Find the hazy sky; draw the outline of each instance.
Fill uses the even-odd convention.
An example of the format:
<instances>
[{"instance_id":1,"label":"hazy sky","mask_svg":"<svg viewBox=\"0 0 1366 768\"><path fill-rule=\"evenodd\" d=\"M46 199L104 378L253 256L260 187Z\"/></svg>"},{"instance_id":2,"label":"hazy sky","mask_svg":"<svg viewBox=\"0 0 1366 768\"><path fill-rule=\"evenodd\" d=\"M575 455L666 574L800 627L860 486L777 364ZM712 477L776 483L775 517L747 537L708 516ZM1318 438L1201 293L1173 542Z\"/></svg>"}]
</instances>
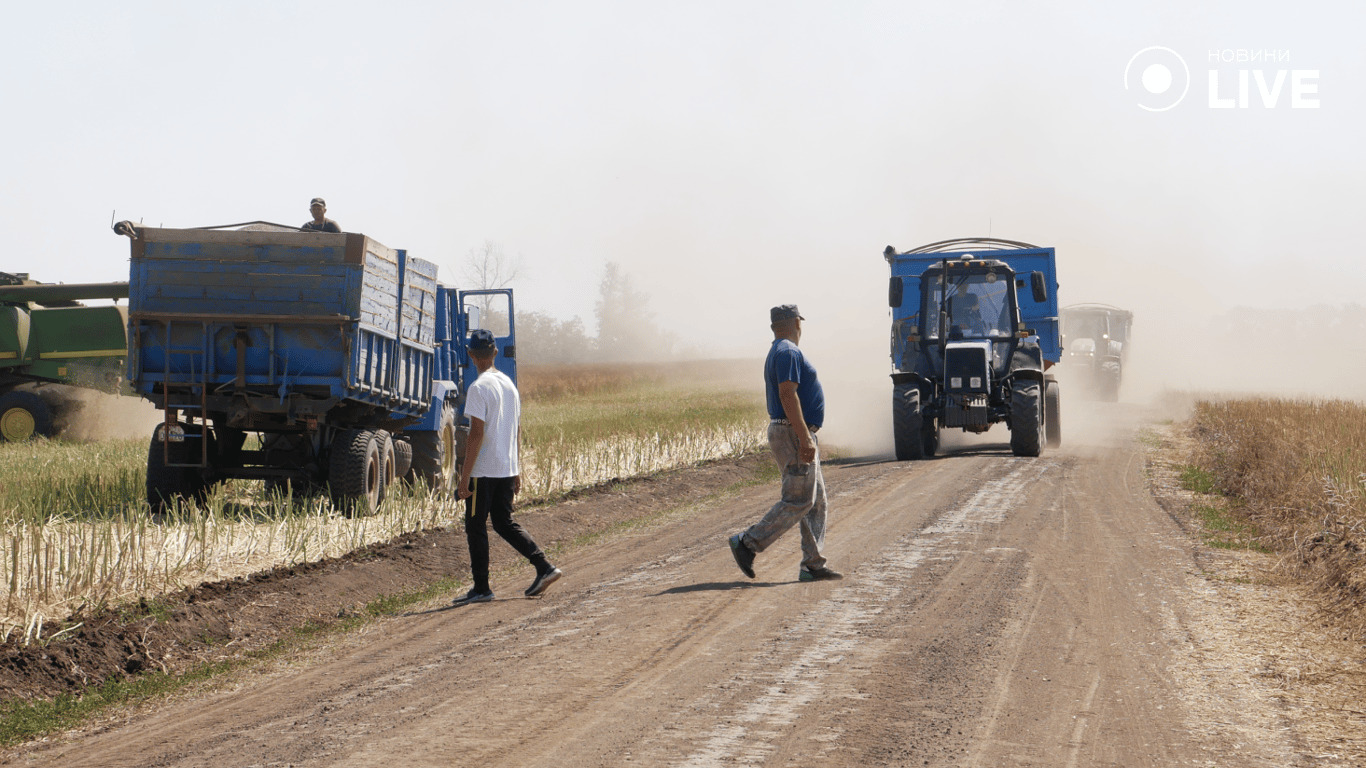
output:
<instances>
[{"instance_id":1,"label":"hazy sky","mask_svg":"<svg viewBox=\"0 0 1366 768\"><path fill-rule=\"evenodd\" d=\"M65 282L127 279L128 246L109 231L110 215L179 228L261 219L302 224L310 197L323 195L341 226L442 264L453 281L467 252L490 239L523 260L519 306L592 322L592 304L605 261L617 261L650 296L660 322L700 349L720 355L763 355L769 305L796 301L808 319L808 346L818 359L886 372L886 244L910 248L940 239L988 234L1058 247L1063 304L1095 300L1131 307L1152 342L1237 306L1288 308L1359 301L1365 275L1354 218L1363 201L1363 10L1353 3L1069 3L757 2L357 3L4 3L0 6L1 212L8 247L3 269ZM1263 72L1267 88L1287 71L1275 108L1266 108L1253 78L1247 108L1236 107L1240 69ZM1125 81L1130 58L1152 45L1171 49L1191 72L1184 100L1164 112L1143 110L1184 90L1186 75L1175 58L1139 60ZM1169 91L1148 94L1139 75L1155 61L1176 74ZM1317 71L1300 77L1318 108L1292 108L1292 70ZM1234 108L1210 108L1209 70L1219 71L1220 93ZM1237 62L1239 50L1271 53L1272 60Z\"/></svg>"}]
</instances>

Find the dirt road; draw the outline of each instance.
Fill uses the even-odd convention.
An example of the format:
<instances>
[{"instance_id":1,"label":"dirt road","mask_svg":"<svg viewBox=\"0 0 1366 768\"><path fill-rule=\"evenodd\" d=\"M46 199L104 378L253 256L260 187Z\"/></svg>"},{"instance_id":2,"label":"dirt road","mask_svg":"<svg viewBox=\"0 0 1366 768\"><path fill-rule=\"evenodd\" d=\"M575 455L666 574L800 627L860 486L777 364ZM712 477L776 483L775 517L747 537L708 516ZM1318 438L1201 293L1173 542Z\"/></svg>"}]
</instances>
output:
<instances>
[{"instance_id":1,"label":"dirt road","mask_svg":"<svg viewBox=\"0 0 1366 768\"><path fill-rule=\"evenodd\" d=\"M1262 723L1266 708L1225 694L1190 664L1197 607L1192 594L1193 544L1149 494L1133 411L1110 409L1085 416L1113 426L1038 459L1013 458L1003 444L964 445L935 460L911 463L869 458L826 468L833 514L827 542L832 565L849 574L842 582L799 584L795 532L759 557L757 581L740 575L724 539L750 522L776 497L776 484L748 487L674 513L647 529L614 536L558 558L567 575L545 598L430 610L388 619L306 663L244 682L233 690L168 704L124 724L27 754L25 764L75 766L713 766L1135 766L1304 764L1286 735ZM500 597L520 595L528 570L493 584ZM1251 741L1208 724L1248 723L1260 736Z\"/></svg>"}]
</instances>

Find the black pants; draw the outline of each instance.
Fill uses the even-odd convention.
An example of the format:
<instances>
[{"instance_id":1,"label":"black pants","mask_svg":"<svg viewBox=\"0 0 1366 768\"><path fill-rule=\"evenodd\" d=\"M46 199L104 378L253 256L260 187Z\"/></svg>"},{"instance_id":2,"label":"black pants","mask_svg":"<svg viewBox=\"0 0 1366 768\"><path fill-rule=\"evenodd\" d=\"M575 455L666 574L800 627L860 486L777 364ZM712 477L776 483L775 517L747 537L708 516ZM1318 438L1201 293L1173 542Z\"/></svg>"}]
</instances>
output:
<instances>
[{"instance_id":1,"label":"black pants","mask_svg":"<svg viewBox=\"0 0 1366 768\"><path fill-rule=\"evenodd\" d=\"M491 517L493 530L536 567L538 574L549 568L548 560L534 541L513 518L513 478L472 477L473 493L466 501L465 527L475 590L489 590L489 546L486 523Z\"/></svg>"}]
</instances>

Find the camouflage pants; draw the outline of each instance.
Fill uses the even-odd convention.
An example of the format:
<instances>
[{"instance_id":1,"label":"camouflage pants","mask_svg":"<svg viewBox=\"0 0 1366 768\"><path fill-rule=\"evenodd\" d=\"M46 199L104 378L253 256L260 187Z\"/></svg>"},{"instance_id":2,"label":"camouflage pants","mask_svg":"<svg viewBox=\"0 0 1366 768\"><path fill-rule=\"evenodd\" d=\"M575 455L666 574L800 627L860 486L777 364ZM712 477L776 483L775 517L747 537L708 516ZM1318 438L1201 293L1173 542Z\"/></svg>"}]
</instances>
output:
<instances>
[{"instance_id":1,"label":"camouflage pants","mask_svg":"<svg viewBox=\"0 0 1366 768\"><path fill-rule=\"evenodd\" d=\"M811 569L823 567L827 561L821 552L824 542L827 506L826 490L821 471L818 442L816 459L810 464L799 463L797 436L792 426L785 424L769 424L768 439L776 462L782 470L782 498L756 523L743 533L743 541L756 552L762 552L795 524L800 524L803 557L802 566Z\"/></svg>"}]
</instances>

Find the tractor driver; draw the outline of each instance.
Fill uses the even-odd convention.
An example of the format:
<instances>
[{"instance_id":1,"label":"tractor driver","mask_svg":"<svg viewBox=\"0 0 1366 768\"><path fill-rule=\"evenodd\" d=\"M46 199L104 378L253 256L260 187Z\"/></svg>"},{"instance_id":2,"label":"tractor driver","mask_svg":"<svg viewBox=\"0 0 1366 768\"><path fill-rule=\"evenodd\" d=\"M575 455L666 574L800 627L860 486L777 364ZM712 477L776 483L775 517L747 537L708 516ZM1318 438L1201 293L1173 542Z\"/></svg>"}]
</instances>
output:
<instances>
[{"instance_id":1,"label":"tractor driver","mask_svg":"<svg viewBox=\"0 0 1366 768\"><path fill-rule=\"evenodd\" d=\"M956 294L950 300L950 314L952 326L962 330L965 334L973 336L986 336L986 328L979 309L979 300L976 294L969 292L967 282L961 282L956 285Z\"/></svg>"}]
</instances>

